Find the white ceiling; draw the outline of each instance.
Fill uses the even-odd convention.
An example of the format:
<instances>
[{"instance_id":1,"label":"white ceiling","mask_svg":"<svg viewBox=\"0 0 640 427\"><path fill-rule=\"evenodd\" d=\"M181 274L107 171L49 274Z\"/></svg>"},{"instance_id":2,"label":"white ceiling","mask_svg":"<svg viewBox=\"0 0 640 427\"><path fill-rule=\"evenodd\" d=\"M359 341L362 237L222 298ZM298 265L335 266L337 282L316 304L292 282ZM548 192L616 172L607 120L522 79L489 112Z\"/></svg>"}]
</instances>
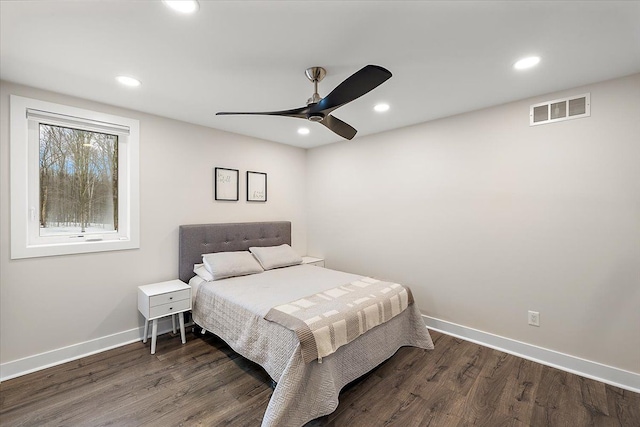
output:
<instances>
[{"instance_id":1,"label":"white ceiling","mask_svg":"<svg viewBox=\"0 0 640 427\"><path fill-rule=\"evenodd\" d=\"M324 96L347 77L367 64L381 65L393 72L393 77L378 88L332 113L358 130L358 137L524 98L640 72L640 2L636 1L323 1L200 1L200 10L194 15L178 15L157 1L11 1L0 1L1 79L224 130L301 147L311 147L343 140L321 125L293 118L252 116L214 116L217 111L268 111L302 107L313 91L303 72L308 66L325 66L328 75L320 84L319 95ZM518 58L534 54L543 58L535 69L517 72L511 66ZM140 78L143 86L133 89L121 86L113 78L122 73ZM392 107L386 114L373 112L372 107L382 100ZM299 126L310 127L310 135L297 135Z\"/></svg>"}]
</instances>

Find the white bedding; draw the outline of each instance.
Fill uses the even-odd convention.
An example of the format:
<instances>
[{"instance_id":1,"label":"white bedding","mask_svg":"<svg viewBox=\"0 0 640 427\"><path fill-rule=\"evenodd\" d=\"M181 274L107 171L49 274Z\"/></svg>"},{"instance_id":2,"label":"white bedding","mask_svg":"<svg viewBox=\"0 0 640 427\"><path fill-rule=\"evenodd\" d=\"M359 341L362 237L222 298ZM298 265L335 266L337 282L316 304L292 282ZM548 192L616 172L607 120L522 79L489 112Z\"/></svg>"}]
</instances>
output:
<instances>
[{"instance_id":1,"label":"white bedding","mask_svg":"<svg viewBox=\"0 0 640 427\"><path fill-rule=\"evenodd\" d=\"M264 317L272 307L311 295L321 291L349 283L362 277L358 275L307 265L298 265L282 268L265 271L257 275L242 276L211 282L206 282L206 286L220 296L260 316Z\"/></svg>"},{"instance_id":2,"label":"white bedding","mask_svg":"<svg viewBox=\"0 0 640 427\"><path fill-rule=\"evenodd\" d=\"M363 276L307 265L299 265L290 267L266 271L256 275L236 277L212 282L206 282L196 277L190 281L195 297L193 312L194 322L219 336L237 352L262 366L277 384L262 423L262 427L279 426L298 427L315 418L333 412L338 404L338 396L342 387L375 367L393 355L400 346L409 345L429 349L434 347L415 303L388 322L375 328L323 359L323 363L313 362L304 364L295 332L263 318L272 307L357 280Z\"/></svg>"},{"instance_id":3,"label":"white bedding","mask_svg":"<svg viewBox=\"0 0 640 427\"><path fill-rule=\"evenodd\" d=\"M195 277L191 278L188 284L191 286L192 290L191 294L192 296L192 308L195 304L195 302L197 294L199 288L202 283L206 283L207 282L198 276L193 276Z\"/></svg>"}]
</instances>

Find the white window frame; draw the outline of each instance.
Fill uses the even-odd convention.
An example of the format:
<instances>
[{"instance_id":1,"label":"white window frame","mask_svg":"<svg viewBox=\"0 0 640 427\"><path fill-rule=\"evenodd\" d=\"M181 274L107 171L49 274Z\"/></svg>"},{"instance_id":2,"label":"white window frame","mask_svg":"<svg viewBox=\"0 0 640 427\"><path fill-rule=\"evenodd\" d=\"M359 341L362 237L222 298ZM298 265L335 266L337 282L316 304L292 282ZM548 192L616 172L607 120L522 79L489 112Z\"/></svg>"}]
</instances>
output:
<instances>
[{"instance_id":1,"label":"white window frame","mask_svg":"<svg viewBox=\"0 0 640 427\"><path fill-rule=\"evenodd\" d=\"M11 225L11 259L15 259L131 249L140 248L139 189L139 121L133 119L12 95L10 95L10 113ZM106 233L99 236L89 234L85 235L40 237L39 229L39 123L59 125L92 131L109 131L118 133L118 233Z\"/></svg>"}]
</instances>

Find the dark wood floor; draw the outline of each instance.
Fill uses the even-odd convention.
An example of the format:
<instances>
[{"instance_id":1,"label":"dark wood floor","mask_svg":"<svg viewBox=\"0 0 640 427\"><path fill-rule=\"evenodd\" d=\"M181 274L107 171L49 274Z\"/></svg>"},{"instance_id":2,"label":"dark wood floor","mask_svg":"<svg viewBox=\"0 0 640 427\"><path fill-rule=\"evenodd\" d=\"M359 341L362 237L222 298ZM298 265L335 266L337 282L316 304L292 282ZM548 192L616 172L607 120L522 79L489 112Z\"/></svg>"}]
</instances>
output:
<instances>
[{"instance_id":1,"label":"dark wood floor","mask_svg":"<svg viewBox=\"0 0 640 427\"><path fill-rule=\"evenodd\" d=\"M433 332L435 351L403 347L391 359L344 389L340 396L340 405L334 413L308 423L307 427L328 426L562 426L640 426L640 395L528 361L494 350ZM240 357L216 337L189 334L187 345L180 345L179 337L159 336L157 354L149 355L149 344L136 343L0 383L0 426L223 426L258 426L272 392L268 377L260 367Z\"/></svg>"}]
</instances>

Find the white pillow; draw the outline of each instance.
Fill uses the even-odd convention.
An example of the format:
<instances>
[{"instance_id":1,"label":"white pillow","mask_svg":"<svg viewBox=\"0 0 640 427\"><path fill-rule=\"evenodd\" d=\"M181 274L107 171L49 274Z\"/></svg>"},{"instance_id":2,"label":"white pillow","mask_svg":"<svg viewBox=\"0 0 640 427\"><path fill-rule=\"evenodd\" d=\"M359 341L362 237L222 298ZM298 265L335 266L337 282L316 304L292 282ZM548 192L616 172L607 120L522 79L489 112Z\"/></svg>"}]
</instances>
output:
<instances>
[{"instance_id":1,"label":"white pillow","mask_svg":"<svg viewBox=\"0 0 640 427\"><path fill-rule=\"evenodd\" d=\"M203 262L205 267L212 276L212 280L218 280L226 278L264 272L262 268L252 255L247 251L240 251L238 252L222 252L207 254L203 254Z\"/></svg>"},{"instance_id":2,"label":"white pillow","mask_svg":"<svg viewBox=\"0 0 640 427\"><path fill-rule=\"evenodd\" d=\"M279 246L261 247L250 247L249 249L259 262L263 269L267 270L294 265L302 264L302 259L287 243Z\"/></svg>"},{"instance_id":3,"label":"white pillow","mask_svg":"<svg viewBox=\"0 0 640 427\"><path fill-rule=\"evenodd\" d=\"M213 277L203 264L194 264L194 268L193 272L198 276L201 278L206 281L213 281Z\"/></svg>"}]
</instances>

